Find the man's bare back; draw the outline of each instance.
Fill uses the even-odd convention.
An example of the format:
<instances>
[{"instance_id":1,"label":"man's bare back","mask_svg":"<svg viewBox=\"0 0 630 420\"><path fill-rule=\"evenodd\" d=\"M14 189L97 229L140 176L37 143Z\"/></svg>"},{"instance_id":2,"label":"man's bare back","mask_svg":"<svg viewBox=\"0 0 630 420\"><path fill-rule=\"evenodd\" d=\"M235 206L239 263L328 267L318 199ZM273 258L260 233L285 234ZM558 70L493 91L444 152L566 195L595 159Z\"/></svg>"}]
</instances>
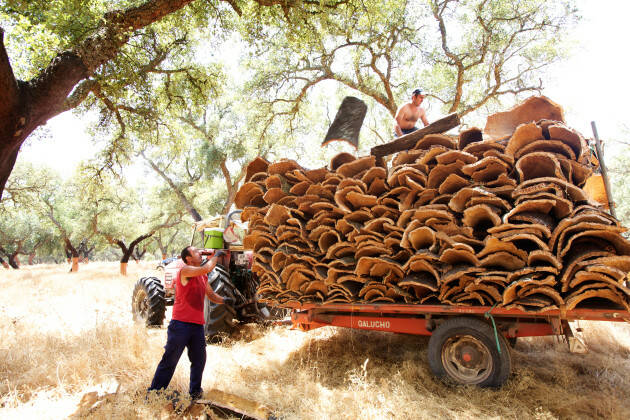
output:
<instances>
[{"instance_id":1,"label":"man's bare back","mask_svg":"<svg viewBox=\"0 0 630 420\"><path fill-rule=\"evenodd\" d=\"M395 116L395 125L394 127L396 136L400 136L416 130L416 122L420 119L426 127L429 123L427 119L425 110L420 106L424 98L424 94L420 89L416 89L412 94L411 102L408 103L400 107Z\"/></svg>"}]
</instances>

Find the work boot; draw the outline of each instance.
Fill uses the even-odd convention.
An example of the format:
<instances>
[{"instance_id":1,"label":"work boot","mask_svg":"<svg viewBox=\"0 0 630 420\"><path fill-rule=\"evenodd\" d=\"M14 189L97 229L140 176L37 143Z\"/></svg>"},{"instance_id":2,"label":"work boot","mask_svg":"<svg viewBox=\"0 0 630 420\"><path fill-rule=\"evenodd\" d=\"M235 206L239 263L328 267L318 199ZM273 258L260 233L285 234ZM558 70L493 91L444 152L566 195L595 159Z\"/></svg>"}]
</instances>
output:
<instances>
[{"instance_id":1,"label":"work boot","mask_svg":"<svg viewBox=\"0 0 630 420\"><path fill-rule=\"evenodd\" d=\"M180 400L183 398L182 397L179 391L174 390L165 394L166 399L171 403L173 409L177 414L181 414L185 408L184 403L184 401Z\"/></svg>"},{"instance_id":2,"label":"work boot","mask_svg":"<svg viewBox=\"0 0 630 420\"><path fill-rule=\"evenodd\" d=\"M201 388L200 390L192 393L190 393L190 397L191 401L193 401L198 400L203 398L203 389Z\"/></svg>"}]
</instances>

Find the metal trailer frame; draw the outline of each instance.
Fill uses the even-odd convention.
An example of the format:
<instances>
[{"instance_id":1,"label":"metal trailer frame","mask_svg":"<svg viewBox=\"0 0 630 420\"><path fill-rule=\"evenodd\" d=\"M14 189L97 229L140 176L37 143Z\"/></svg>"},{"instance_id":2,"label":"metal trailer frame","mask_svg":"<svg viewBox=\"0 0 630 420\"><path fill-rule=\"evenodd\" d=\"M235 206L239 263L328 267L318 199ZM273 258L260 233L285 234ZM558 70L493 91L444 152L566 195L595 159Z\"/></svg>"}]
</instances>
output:
<instances>
[{"instance_id":1,"label":"metal trailer frame","mask_svg":"<svg viewBox=\"0 0 630 420\"><path fill-rule=\"evenodd\" d=\"M558 328L565 322L579 320L630 322L630 312L617 309L597 309L579 308L568 311L552 310L540 313L527 312L517 309L507 309L499 307L432 305L394 304L341 304L289 303L283 306L293 310L291 319L295 328L306 331L325 326L333 326L430 336L436 325L436 319L454 316L471 316L482 317L491 315L496 321L497 327L508 338L556 335L562 335L566 333Z\"/></svg>"},{"instance_id":2,"label":"metal trailer frame","mask_svg":"<svg viewBox=\"0 0 630 420\"><path fill-rule=\"evenodd\" d=\"M327 326L333 326L357 329L430 336L428 356L431 369L436 376L454 383L499 387L507 380L511 369L509 350L501 352L501 347L507 348L508 342L513 346L518 337L550 336L566 336L568 345L572 342L573 334L568 322L577 320L630 322L630 312L619 309L580 308L569 310L560 309L536 313L527 312L517 309L506 309L501 307L362 303L342 304L334 303L328 304L289 302L282 304L272 301L266 303L292 310L291 317L293 328L307 331Z\"/></svg>"}]
</instances>

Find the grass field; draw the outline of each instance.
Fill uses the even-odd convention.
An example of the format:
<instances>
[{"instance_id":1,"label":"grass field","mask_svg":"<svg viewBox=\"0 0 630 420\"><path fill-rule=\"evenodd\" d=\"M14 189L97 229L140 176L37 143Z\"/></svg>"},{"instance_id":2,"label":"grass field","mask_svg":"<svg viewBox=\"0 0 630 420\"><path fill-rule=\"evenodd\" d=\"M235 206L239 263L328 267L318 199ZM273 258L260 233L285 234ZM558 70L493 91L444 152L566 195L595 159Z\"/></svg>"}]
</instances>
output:
<instances>
[{"instance_id":1,"label":"grass field","mask_svg":"<svg viewBox=\"0 0 630 420\"><path fill-rule=\"evenodd\" d=\"M428 338L330 328L324 328L307 333L276 327L247 326L221 345L209 345L203 384L204 389L218 389L263 403L282 419L505 418L521 419L574 418L630 419L630 324L582 322L584 337L590 350L587 354L569 354L565 344L549 339L521 339L512 354L513 374L501 390L446 386L433 378L425 358ZM144 401L144 395L162 353L166 335L166 328L149 330L133 323L130 312L131 290L138 277L152 271L153 263L130 264L128 277L118 275L118 263L91 263L80 267L79 273L70 274L66 266L40 265L14 270L0 269L0 289L3 297L0 306L0 418L36 419L82 417L110 419L161 418L165 400ZM187 391L189 362L183 355L170 388ZM96 407L88 410L97 399Z\"/></svg>"}]
</instances>

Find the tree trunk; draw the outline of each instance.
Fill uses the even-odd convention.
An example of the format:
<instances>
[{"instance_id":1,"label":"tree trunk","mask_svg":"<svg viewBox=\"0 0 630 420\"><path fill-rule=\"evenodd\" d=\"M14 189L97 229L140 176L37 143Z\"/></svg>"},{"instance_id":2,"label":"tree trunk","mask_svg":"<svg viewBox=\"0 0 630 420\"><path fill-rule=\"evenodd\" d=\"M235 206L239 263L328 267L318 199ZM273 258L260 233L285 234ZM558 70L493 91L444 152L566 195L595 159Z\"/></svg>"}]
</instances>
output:
<instances>
[{"instance_id":1,"label":"tree trunk","mask_svg":"<svg viewBox=\"0 0 630 420\"><path fill-rule=\"evenodd\" d=\"M167 174L163 171L151 160L145 156L144 152L139 153L154 171L167 183L176 195L186 210L196 223L202 220L202 218L199 213L193 205L181 190Z\"/></svg>"},{"instance_id":2,"label":"tree trunk","mask_svg":"<svg viewBox=\"0 0 630 420\"><path fill-rule=\"evenodd\" d=\"M246 173L243 169L240 173L233 181L230 173L226 163L225 158L221 163L221 168L224 178L226 184L227 192L227 197L221 214L226 215L231 207L234 201L235 196L238 190L237 186L244 177Z\"/></svg>"},{"instance_id":3,"label":"tree trunk","mask_svg":"<svg viewBox=\"0 0 630 420\"><path fill-rule=\"evenodd\" d=\"M139 245L135 250L134 255L133 257L136 263L139 264L139 262L143 257L146 253L146 247L141 251L139 251Z\"/></svg>"},{"instance_id":4,"label":"tree trunk","mask_svg":"<svg viewBox=\"0 0 630 420\"><path fill-rule=\"evenodd\" d=\"M124 276L128 275L127 274L127 266L130 256L131 258L132 252L132 248L131 250L126 246L122 240L116 240L115 242L120 248L122 252L122 256L120 262L120 274Z\"/></svg>"},{"instance_id":5,"label":"tree trunk","mask_svg":"<svg viewBox=\"0 0 630 420\"><path fill-rule=\"evenodd\" d=\"M30 254L29 253L29 257L28 261L29 265L34 265L34 259L36 255L34 252Z\"/></svg>"},{"instance_id":6,"label":"tree trunk","mask_svg":"<svg viewBox=\"0 0 630 420\"><path fill-rule=\"evenodd\" d=\"M121 274L126 276L127 269L126 271L128 261L132 257L135 247L139 244L144 240L152 236L153 232L149 234L142 235L137 238L130 243L129 247L126 246L122 240L115 240L110 237L110 243L114 244L120 247L123 254L121 260ZM124 264L124 270L122 269Z\"/></svg>"},{"instance_id":7,"label":"tree trunk","mask_svg":"<svg viewBox=\"0 0 630 420\"><path fill-rule=\"evenodd\" d=\"M13 269L19 269L19 265L15 258L17 256L13 255L7 255L8 263Z\"/></svg>"},{"instance_id":8,"label":"tree trunk","mask_svg":"<svg viewBox=\"0 0 630 420\"><path fill-rule=\"evenodd\" d=\"M124 276L128 275L127 274L127 270L128 262L132 255L133 249L128 249L125 251L123 251L123 255L120 262L120 274Z\"/></svg>"},{"instance_id":9,"label":"tree trunk","mask_svg":"<svg viewBox=\"0 0 630 420\"><path fill-rule=\"evenodd\" d=\"M222 214L226 216L234 201L235 193L236 192L229 192L225 203L223 207L221 215Z\"/></svg>"},{"instance_id":10,"label":"tree trunk","mask_svg":"<svg viewBox=\"0 0 630 420\"><path fill-rule=\"evenodd\" d=\"M71 272L78 272L79 268L79 257L78 252L74 246L73 246L68 238L64 239L66 255L70 254L71 256L71 261L72 265Z\"/></svg>"},{"instance_id":11,"label":"tree trunk","mask_svg":"<svg viewBox=\"0 0 630 420\"><path fill-rule=\"evenodd\" d=\"M90 89L75 89L80 82L86 79L102 65L108 62L118 55L121 47L126 44L134 32L182 8L194 0L149 0L141 5L123 10L117 10L106 13L101 20L101 26L83 40L71 50L58 53L46 68L35 77L27 82L16 80L4 44L4 32L0 27L0 90L2 97L0 104L0 200L9 176L15 164L21 145L32 132L51 118L63 112L76 107L88 96Z\"/></svg>"},{"instance_id":12,"label":"tree trunk","mask_svg":"<svg viewBox=\"0 0 630 420\"><path fill-rule=\"evenodd\" d=\"M131 243L129 247L125 246L125 244L120 240L117 241L117 243L121 249L123 253L120 263L120 274L126 277L127 273L127 268L129 260L133 255L134 249L138 242L138 238Z\"/></svg>"},{"instance_id":13,"label":"tree trunk","mask_svg":"<svg viewBox=\"0 0 630 420\"><path fill-rule=\"evenodd\" d=\"M121 263L128 263L132 255L132 251L133 250L129 249L125 251L124 251L123 255L121 259Z\"/></svg>"},{"instance_id":14,"label":"tree trunk","mask_svg":"<svg viewBox=\"0 0 630 420\"><path fill-rule=\"evenodd\" d=\"M402 136L391 142L373 147L371 150L371 154L379 158L404 150L410 149L423 137L429 134L434 134L443 133L460 124L459 118L457 114L450 114L450 115L434 122L423 128L408 134Z\"/></svg>"},{"instance_id":15,"label":"tree trunk","mask_svg":"<svg viewBox=\"0 0 630 420\"><path fill-rule=\"evenodd\" d=\"M67 263L70 264L71 262L72 255L72 251L68 248L68 245L69 241L64 241L64 250L66 258Z\"/></svg>"},{"instance_id":16,"label":"tree trunk","mask_svg":"<svg viewBox=\"0 0 630 420\"><path fill-rule=\"evenodd\" d=\"M163 245L161 238L161 233L158 233L154 238L154 239L157 244L162 256L162 260L167 258L168 251L168 247Z\"/></svg>"}]
</instances>

